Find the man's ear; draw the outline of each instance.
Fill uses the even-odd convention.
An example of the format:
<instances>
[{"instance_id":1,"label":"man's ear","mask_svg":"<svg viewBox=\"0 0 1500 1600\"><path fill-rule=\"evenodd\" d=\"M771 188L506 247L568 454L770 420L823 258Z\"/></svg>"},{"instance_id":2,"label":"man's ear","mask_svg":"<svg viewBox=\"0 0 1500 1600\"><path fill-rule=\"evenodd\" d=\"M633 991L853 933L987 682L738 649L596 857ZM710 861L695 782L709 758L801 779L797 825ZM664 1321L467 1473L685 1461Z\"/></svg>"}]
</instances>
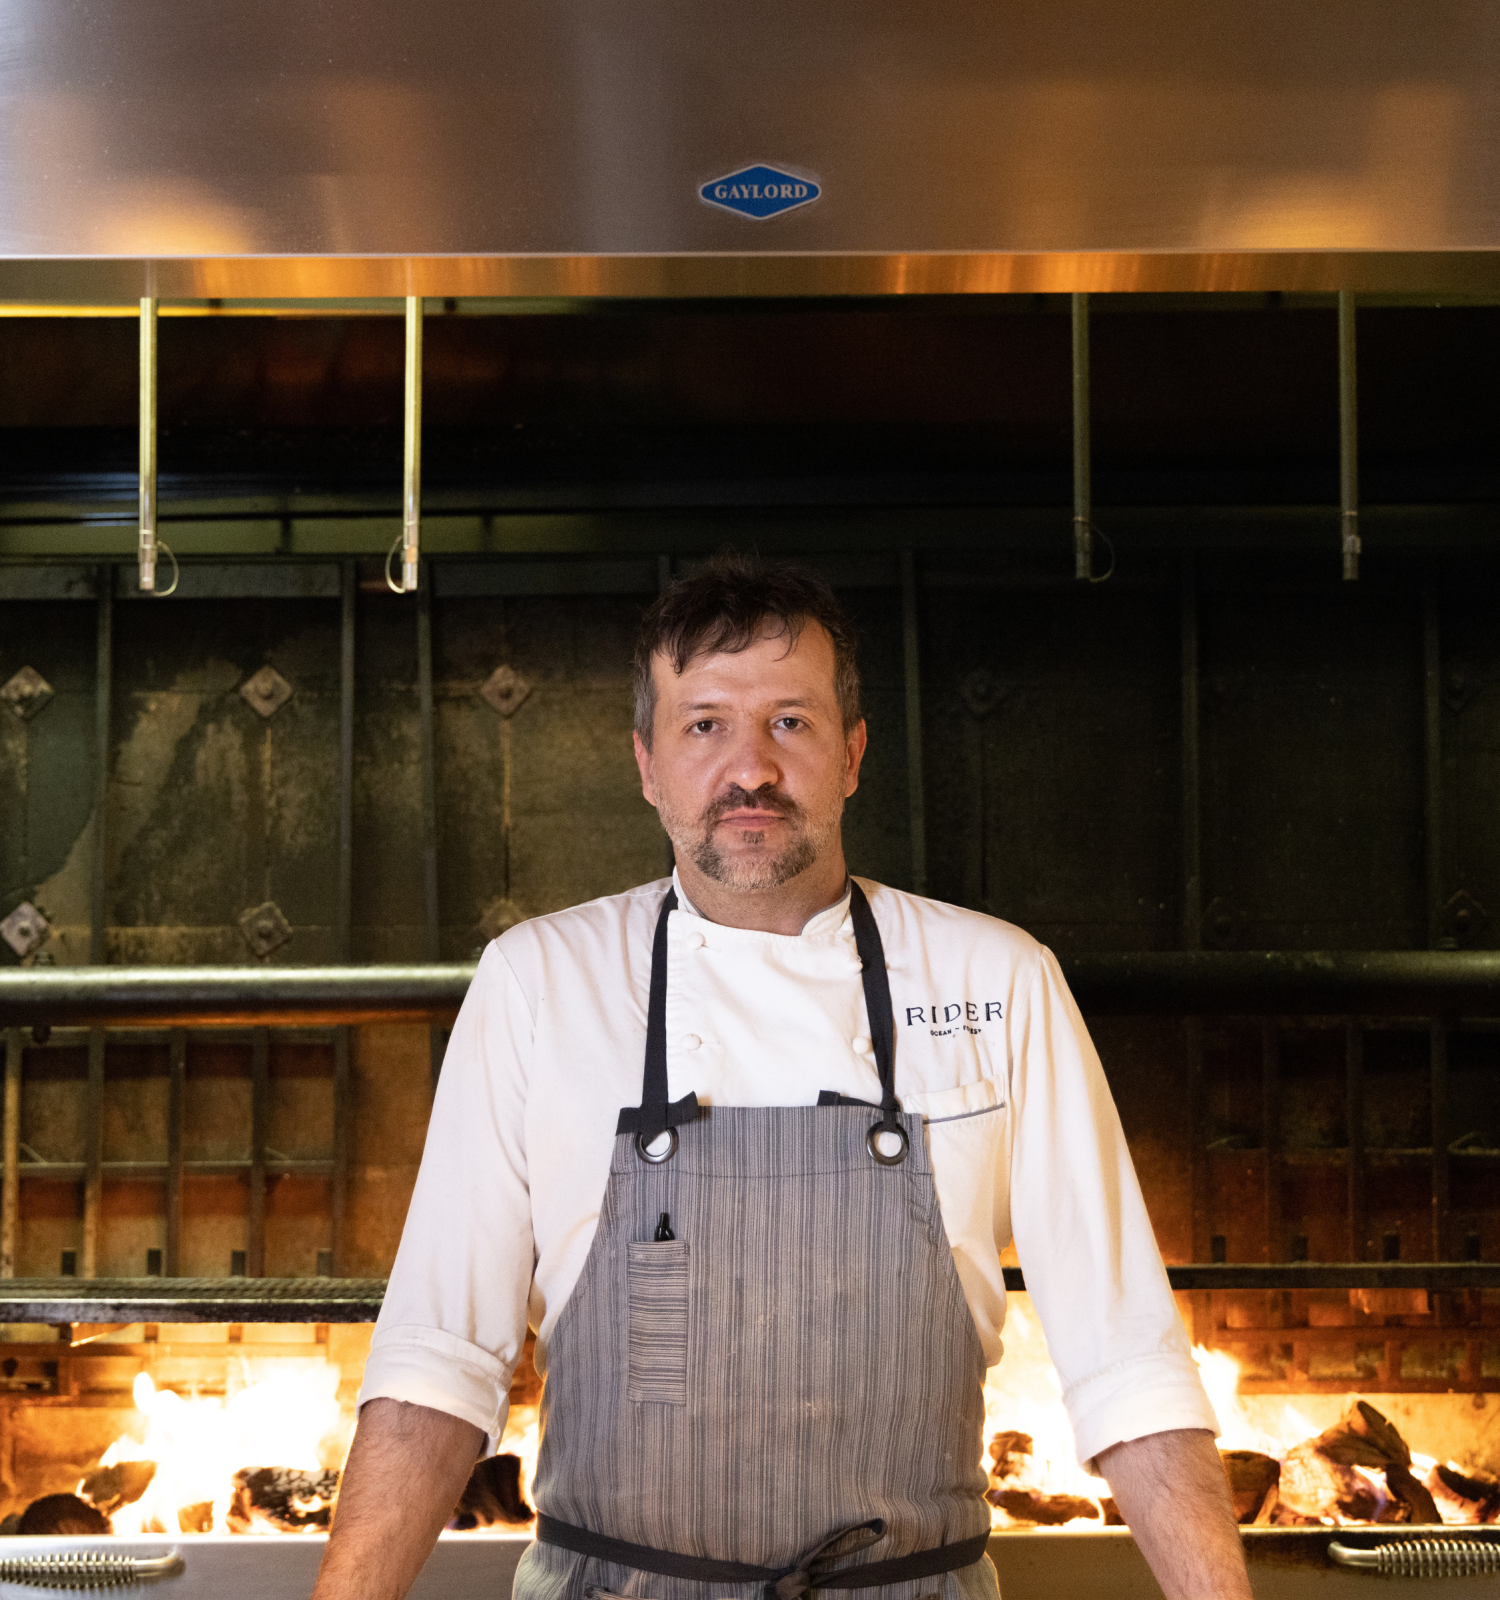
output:
<instances>
[{"instance_id":1,"label":"man's ear","mask_svg":"<svg viewBox=\"0 0 1500 1600\"><path fill-rule=\"evenodd\" d=\"M862 718L846 739L846 762L847 766L845 798L849 797L857 790L860 768L867 745L867 728L865 720Z\"/></svg>"},{"instance_id":2,"label":"man's ear","mask_svg":"<svg viewBox=\"0 0 1500 1600\"><path fill-rule=\"evenodd\" d=\"M650 751L646 748L638 731L633 731L633 744L635 757L640 775L643 796L651 805L656 806L656 800L652 778L652 760Z\"/></svg>"}]
</instances>

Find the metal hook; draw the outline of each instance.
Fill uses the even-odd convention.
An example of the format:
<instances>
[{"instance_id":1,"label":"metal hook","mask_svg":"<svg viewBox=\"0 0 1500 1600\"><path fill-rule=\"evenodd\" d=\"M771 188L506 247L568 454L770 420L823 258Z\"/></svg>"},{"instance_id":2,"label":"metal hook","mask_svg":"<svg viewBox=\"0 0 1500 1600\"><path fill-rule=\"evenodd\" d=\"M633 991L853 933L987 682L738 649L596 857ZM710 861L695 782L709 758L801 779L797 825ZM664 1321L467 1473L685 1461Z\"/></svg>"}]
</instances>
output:
<instances>
[{"instance_id":1,"label":"metal hook","mask_svg":"<svg viewBox=\"0 0 1500 1600\"><path fill-rule=\"evenodd\" d=\"M1116 556L1113 543L1097 524L1088 521L1084 535L1086 541L1084 563L1080 576L1090 583L1096 584L1108 581L1115 569ZM1103 573L1095 575L1092 565L1092 536L1097 536L1105 545L1109 558L1109 564Z\"/></svg>"},{"instance_id":2,"label":"metal hook","mask_svg":"<svg viewBox=\"0 0 1500 1600\"><path fill-rule=\"evenodd\" d=\"M387 587L391 592L399 595L407 592L403 582L399 583L394 580L392 574L392 560L402 545L405 537L404 533L398 533L389 550L385 559L384 570L385 580Z\"/></svg>"},{"instance_id":3,"label":"metal hook","mask_svg":"<svg viewBox=\"0 0 1500 1600\"><path fill-rule=\"evenodd\" d=\"M155 544L158 552L166 557L173 567L173 576L170 586L164 590L155 590L156 597L165 598L176 592L180 581L180 567L176 557L169 546L165 542L158 539Z\"/></svg>"}]
</instances>

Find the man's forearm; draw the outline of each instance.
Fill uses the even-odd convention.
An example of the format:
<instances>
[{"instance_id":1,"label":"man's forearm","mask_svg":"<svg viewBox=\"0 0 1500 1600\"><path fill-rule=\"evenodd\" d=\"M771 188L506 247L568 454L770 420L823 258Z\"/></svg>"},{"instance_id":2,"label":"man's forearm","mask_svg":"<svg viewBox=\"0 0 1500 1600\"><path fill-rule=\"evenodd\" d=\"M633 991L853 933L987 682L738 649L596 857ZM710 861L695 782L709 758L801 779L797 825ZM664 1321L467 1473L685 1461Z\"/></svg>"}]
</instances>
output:
<instances>
[{"instance_id":1,"label":"man's forearm","mask_svg":"<svg viewBox=\"0 0 1500 1600\"><path fill-rule=\"evenodd\" d=\"M340 1488L331 1535L313 1594L313 1600L400 1600L415 1579L463 1491L485 1436L472 1423L426 1407L378 1398L363 1406Z\"/></svg>"},{"instance_id":2,"label":"man's forearm","mask_svg":"<svg viewBox=\"0 0 1500 1600\"><path fill-rule=\"evenodd\" d=\"M1223 1470L1212 1436L1206 1430L1174 1430L1119 1444L1101 1453L1097 1461L1109 1481L1113 1497L1168 1600L1250 1600L1251 1593L1242 1544Z\"/></svg>"}]
</instances>

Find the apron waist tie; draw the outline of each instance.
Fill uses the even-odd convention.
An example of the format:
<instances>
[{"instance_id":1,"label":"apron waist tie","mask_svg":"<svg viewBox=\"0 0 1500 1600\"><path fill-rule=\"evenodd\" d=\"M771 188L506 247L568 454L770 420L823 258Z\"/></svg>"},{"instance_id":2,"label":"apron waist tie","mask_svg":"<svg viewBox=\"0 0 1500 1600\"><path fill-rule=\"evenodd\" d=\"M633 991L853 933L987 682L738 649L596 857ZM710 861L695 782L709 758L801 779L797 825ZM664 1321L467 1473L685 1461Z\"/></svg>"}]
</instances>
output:
<instances>
[{"instance_id":1,"label":"apron waist tie","mask_svg":"<svg viewBox=\"0 0 1500 1600\"><path fill-rule=\"evenodd\" d=\"M884 1536L885 1524L879 1517L839 1531L789 1568L772 1568L663 1551L594 1533L538 1512L536 1523L537 1540L588 1557L655 1574L708 1583L760 1583L766 1585L766 1600L799 1600L811 1590L826 1589L855 1590L898 1584L970 1567L984 1556L989 1536L988 1530L969 1539L851 1568L828 1568L826 1551L854 1535L864 1536L842 1555L870 1546Z\"/></svg>"}]
</instances>

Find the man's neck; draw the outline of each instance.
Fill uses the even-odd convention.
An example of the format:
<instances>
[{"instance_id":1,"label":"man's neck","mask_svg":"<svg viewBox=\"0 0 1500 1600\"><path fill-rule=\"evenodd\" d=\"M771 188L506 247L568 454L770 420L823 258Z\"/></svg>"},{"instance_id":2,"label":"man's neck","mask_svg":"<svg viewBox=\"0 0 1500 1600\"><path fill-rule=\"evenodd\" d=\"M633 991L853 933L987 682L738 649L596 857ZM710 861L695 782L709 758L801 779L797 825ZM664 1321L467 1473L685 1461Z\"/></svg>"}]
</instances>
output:
<instances>
[{"instance_id":1,"label":"man's neck","mask_svg":"<svg viewBox=\"0 0 1500 1600\"><path fill-rule=\"evenodd\" d=\"M828 859L821 860L784 885L764 891L734 890L705 875L690 862L679 858L676 871L683 890L697 912L710 921L729 927L791 935L799 935L810 920L842 898L847 882L847 870L841 850Z\"/></svg>"}]
</instances>

